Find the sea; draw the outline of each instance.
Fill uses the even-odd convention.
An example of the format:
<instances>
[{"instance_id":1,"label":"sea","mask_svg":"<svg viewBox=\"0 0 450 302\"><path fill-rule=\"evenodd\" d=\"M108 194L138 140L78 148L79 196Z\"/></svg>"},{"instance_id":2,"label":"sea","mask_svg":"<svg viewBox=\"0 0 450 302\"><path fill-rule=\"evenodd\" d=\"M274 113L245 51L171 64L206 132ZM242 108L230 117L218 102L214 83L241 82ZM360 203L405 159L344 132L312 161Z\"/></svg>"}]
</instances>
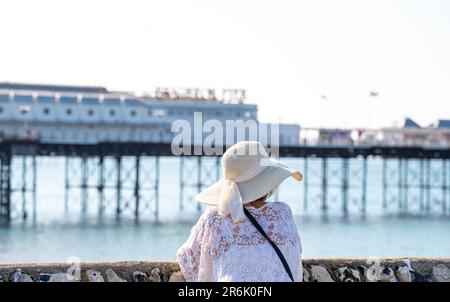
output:
<instances>
[{"instance_id":1,"label":"sea","mask_svg":"<svg viewBox=\"0 0 450 302\"><path fill-rule=\"evenodd\" d=\"M161 157L159 161L159 200L155 217L156 205L152 191L152 179L155 166L153 158L141 164L148 169L147 182L143 184L141 203L140 220L135 221L132 197L133 158L125 158L123 172L132 181L123 180L123 211L121 219L117 219L113 163L106 163L105 173L111 184L106 186L103 215L99 215L99 196L95 186L98 176L95 159L91 159L85 175L89 175L85 211L82 211L81 189L75 185L80 183L81 175L80 161L74 160L68 176L74 186L65 194L65 158L48 156L36 158L36 210L33 216L32 193L19 190L23 185L22 176L26 175L26 188L32 185L30 162L18 156L13 159L13 194L13 219L10 226L0 228L0 263L47 262L64 262L75 257L83 261L127 260L175 260L177 250L188 238L191 229L207 206L198 207L194 199L197 188L186 185L183 192L180 188L180 159L175 157ZM308 159L307 170L303 159L283 157L282 161L303 172L308 185L288 178L270 197L270 201L280 201L288 203L293 212L302 242L304 258L318 258L443 257L450 257L450 198L447 166L438 161L431 163L431 182L429 196L429 211L423 211L423 197L420 191L420 162L412 160L408 163L408 175L405 181L400 185L407 188L407 201L400 206L399 194L398 164L397 160L388 160L386 173L382 172L383 161L375 158L367 160L366 194L363 198L363 159L350 159L349 171L347 215L343 215L342 174L343 161L339 159L329 159L326 175L327 211L323 210L322 196L324 189L321 184L323 168L321 159ZM186 183L195 183L196 172L185 172L184 178ZM213 159L204 158L204 165L214 167ZM27 220L22 219L23 207L27 208ZM383 183L388 187L383 194ZM182 191L183 204L179 204ZM220 175L213 171L210 175Z\"/></svg>"}]
</instances>

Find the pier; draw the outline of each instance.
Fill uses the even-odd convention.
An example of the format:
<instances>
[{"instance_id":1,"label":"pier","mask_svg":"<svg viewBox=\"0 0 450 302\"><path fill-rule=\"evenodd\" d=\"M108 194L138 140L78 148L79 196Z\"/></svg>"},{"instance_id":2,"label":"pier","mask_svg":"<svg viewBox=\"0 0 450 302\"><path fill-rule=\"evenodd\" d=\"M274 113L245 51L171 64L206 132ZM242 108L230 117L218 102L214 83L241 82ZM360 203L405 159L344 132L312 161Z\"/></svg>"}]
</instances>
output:
<instances>
[{"instance_id":1,"label":"pier","mask_svg":"<svg viewBox=\"0 0 450 302\"><path fill-rule=\"evenodd\" d=\"M117 219L125 215L139 221L143 213L157 222L159 218L160 172L163 168L160 163L160 157L173 156L170 143L109 143L87 144L65 144L18 141L2 141L0 145L0 189L0 210L2 224L9 224L12 219L25 220L36 219L36 184L37 170L36 159L42 156L63 157L65 164L65 208L70 207L71 192L79 191L81 212L85 211L90 199L95 197L99 200L98 213L101 217L106 205L113 208ZM450 189L449 165L450 149L434 148L389 146L342 146L298 145L298 146L279 146L279 156L302 161L302 171L304 175L303 190L303 200L297 200L304 207L305 211L315 203L324 214L328 213L331 205L339 207L342 216L357 212L365 216L368 202L368 161L375 159L382 159L383 209L394 208L400 213L407 213L413 210L425 215L432 213L446 215L450 213ZM220 156L203 156L176 156L180 162L178 207L182 210L186 206L195 206L200 210L193 200L195 194L221 177ZM308 198L307 192L315 188L320 192L318 199ZM13 171L11 165L13 160L20 161L21 171ZM310 167L313 161L320 162L320 169L312 171ZM20 180L13 185L11 181L13 173L21 173L15 177ZM92 196L92 191L96 191L96 196ZM337 201L334 195L339 196Z\"/></svg>"},{"instance_id":2,"label":"pier","mask_svg":"<svg viewBox=\"0 0 450 302\"><path fill-rule=\"evenodd\" d=\"M54 201L63 203L66 212L76 205L84 214L95 199L99 218L107 212L119 219L126 217L138 221L150 219L156 221L160 219L161 171L167 171L161 158L171 157L179 161L179 171L173 171L173 175L178 177L179 194L177 207L181 210L201 210L201 206L194 201L194 195L221 177L220 153L205 152L200 146L209 135L206 123L213 122L223 130L214 140L220 150L240 140L259 140L279 157L293 159L293 164L304 173L301 196L291 201L300 203L305 213L313 209L325 215L338 213L345 217L356 214L365 216L371 202L369 189L373 186L370 162L381 161L382 207L387 211L425 215L448 215L450 211L450 129L445 121L439 121L438 126L423 128L410 120L405 121L404 127L373 129L322 129L306 128L296 124L264 124L258 120L256 104L247 103L246 90L183 89L157 88L154 93L138 96L131 92L111 91L103 87L0 83L0 222L7 225L12 221L36 221L38 203L37 196L37 178L41 167L36 163L43 157L64 159L64 184L64 199ZM174 154L171 147L175 137L180 134L172 129L180 121L190 129L191 142L183 144L196 156ZM233 134L231 143L228 139L229 133Z\"/></svg>"}]
</instances>

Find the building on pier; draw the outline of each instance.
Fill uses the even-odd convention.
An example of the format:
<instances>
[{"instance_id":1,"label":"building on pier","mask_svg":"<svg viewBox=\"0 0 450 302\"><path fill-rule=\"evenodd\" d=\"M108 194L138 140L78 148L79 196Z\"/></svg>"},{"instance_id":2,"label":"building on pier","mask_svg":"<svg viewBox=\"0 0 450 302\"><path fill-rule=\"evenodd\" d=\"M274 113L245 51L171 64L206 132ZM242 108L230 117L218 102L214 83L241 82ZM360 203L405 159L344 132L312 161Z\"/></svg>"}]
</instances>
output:
<instances>
[{"instance_id":1,"label":"building on pier","mask_svg":"<svg viewBox=\"0 0 450 302\"><path fill-rule=\"evenodd\" d=\"M88 144L106 142L170 142L175 134L171 131L172 123L177 120L185 120L194 125L194 112L200 113L203 121L214 119L225 125L228 120L245 122L254 121L259 125L256 104L246 104L245 90L223 90L220 95L214 90L187 89L181 90L158 88L153 95L138 96L129 92L110 91L102 87L0 83L0 140L34 140L46 143L75 143ZM298 125L279 125L283 142L290 144L297 144L300 130Z\"/></svg>"},{"instance_id":2,"label":"building on pier","mask_svg":"<svg viewBox=\"0 0 450 302\"><path fill-rule=\"evenodd\" d=\"M384 146L398 146L398 145L414 147L439 148L450 148L450 127L446 127L448 121L444 120L440 120L433 124L427 127L423 127L413 120L406 117L403 128L394 127L384 128L380 130L379 137Z\"/></svg>"}]
</instances>

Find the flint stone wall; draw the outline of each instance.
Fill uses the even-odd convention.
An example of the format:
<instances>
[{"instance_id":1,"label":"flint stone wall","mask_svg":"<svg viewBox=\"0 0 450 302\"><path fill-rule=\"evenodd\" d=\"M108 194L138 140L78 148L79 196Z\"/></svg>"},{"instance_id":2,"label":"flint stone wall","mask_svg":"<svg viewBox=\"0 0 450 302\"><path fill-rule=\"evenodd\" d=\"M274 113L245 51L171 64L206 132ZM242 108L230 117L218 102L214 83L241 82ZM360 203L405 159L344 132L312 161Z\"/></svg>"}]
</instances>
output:
<instances>
[{"instance_id":1,"label":"flint stone wall","mask_svg":"<svg viewBox=\"0 0 450 302\"><path fill-rule=\"evenodd\" d=\"M178 264L173 261L124 261L120 262L83 262L77 267L62 263L0 264L0 282L70 282L74 281L95 282L183 282L184 280L180 272ZM450 282L450 259L410 258L402 258L400 259L307 259L303 260L305 282Z\"/></svg>"}]
</instances>

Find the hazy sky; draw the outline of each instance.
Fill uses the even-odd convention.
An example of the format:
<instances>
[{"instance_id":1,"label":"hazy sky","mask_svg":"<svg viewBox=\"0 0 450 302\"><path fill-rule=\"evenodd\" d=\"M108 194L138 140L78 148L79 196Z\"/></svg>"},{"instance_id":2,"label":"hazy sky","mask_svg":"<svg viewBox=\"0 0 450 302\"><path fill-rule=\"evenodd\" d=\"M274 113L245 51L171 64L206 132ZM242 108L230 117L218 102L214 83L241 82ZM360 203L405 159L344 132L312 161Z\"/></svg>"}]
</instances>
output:
<instances>
[{"instance_id":1,"label":"hazy sky","mask_svg":"<svg viewBox=\"0 0 450 302\"><path fill-rule=\"evenodd\" d=\"M323 1L283 1L210 0L112 1L45 1L1 0L0 5L0 81L42 82L47 83L101 85L117 90L152 91L155 86L234 88L247 88L250 103L258 103L260 120L279 121L298 123L304 126L368 126L390 125L408 115L425 125L439 118L450 118L450 0ZM380 96L371 102L372 114L368 114L369 90L379 91ZM328 97L329 101L320 101L323 93Z\"/></svg>"}]
</instances>

